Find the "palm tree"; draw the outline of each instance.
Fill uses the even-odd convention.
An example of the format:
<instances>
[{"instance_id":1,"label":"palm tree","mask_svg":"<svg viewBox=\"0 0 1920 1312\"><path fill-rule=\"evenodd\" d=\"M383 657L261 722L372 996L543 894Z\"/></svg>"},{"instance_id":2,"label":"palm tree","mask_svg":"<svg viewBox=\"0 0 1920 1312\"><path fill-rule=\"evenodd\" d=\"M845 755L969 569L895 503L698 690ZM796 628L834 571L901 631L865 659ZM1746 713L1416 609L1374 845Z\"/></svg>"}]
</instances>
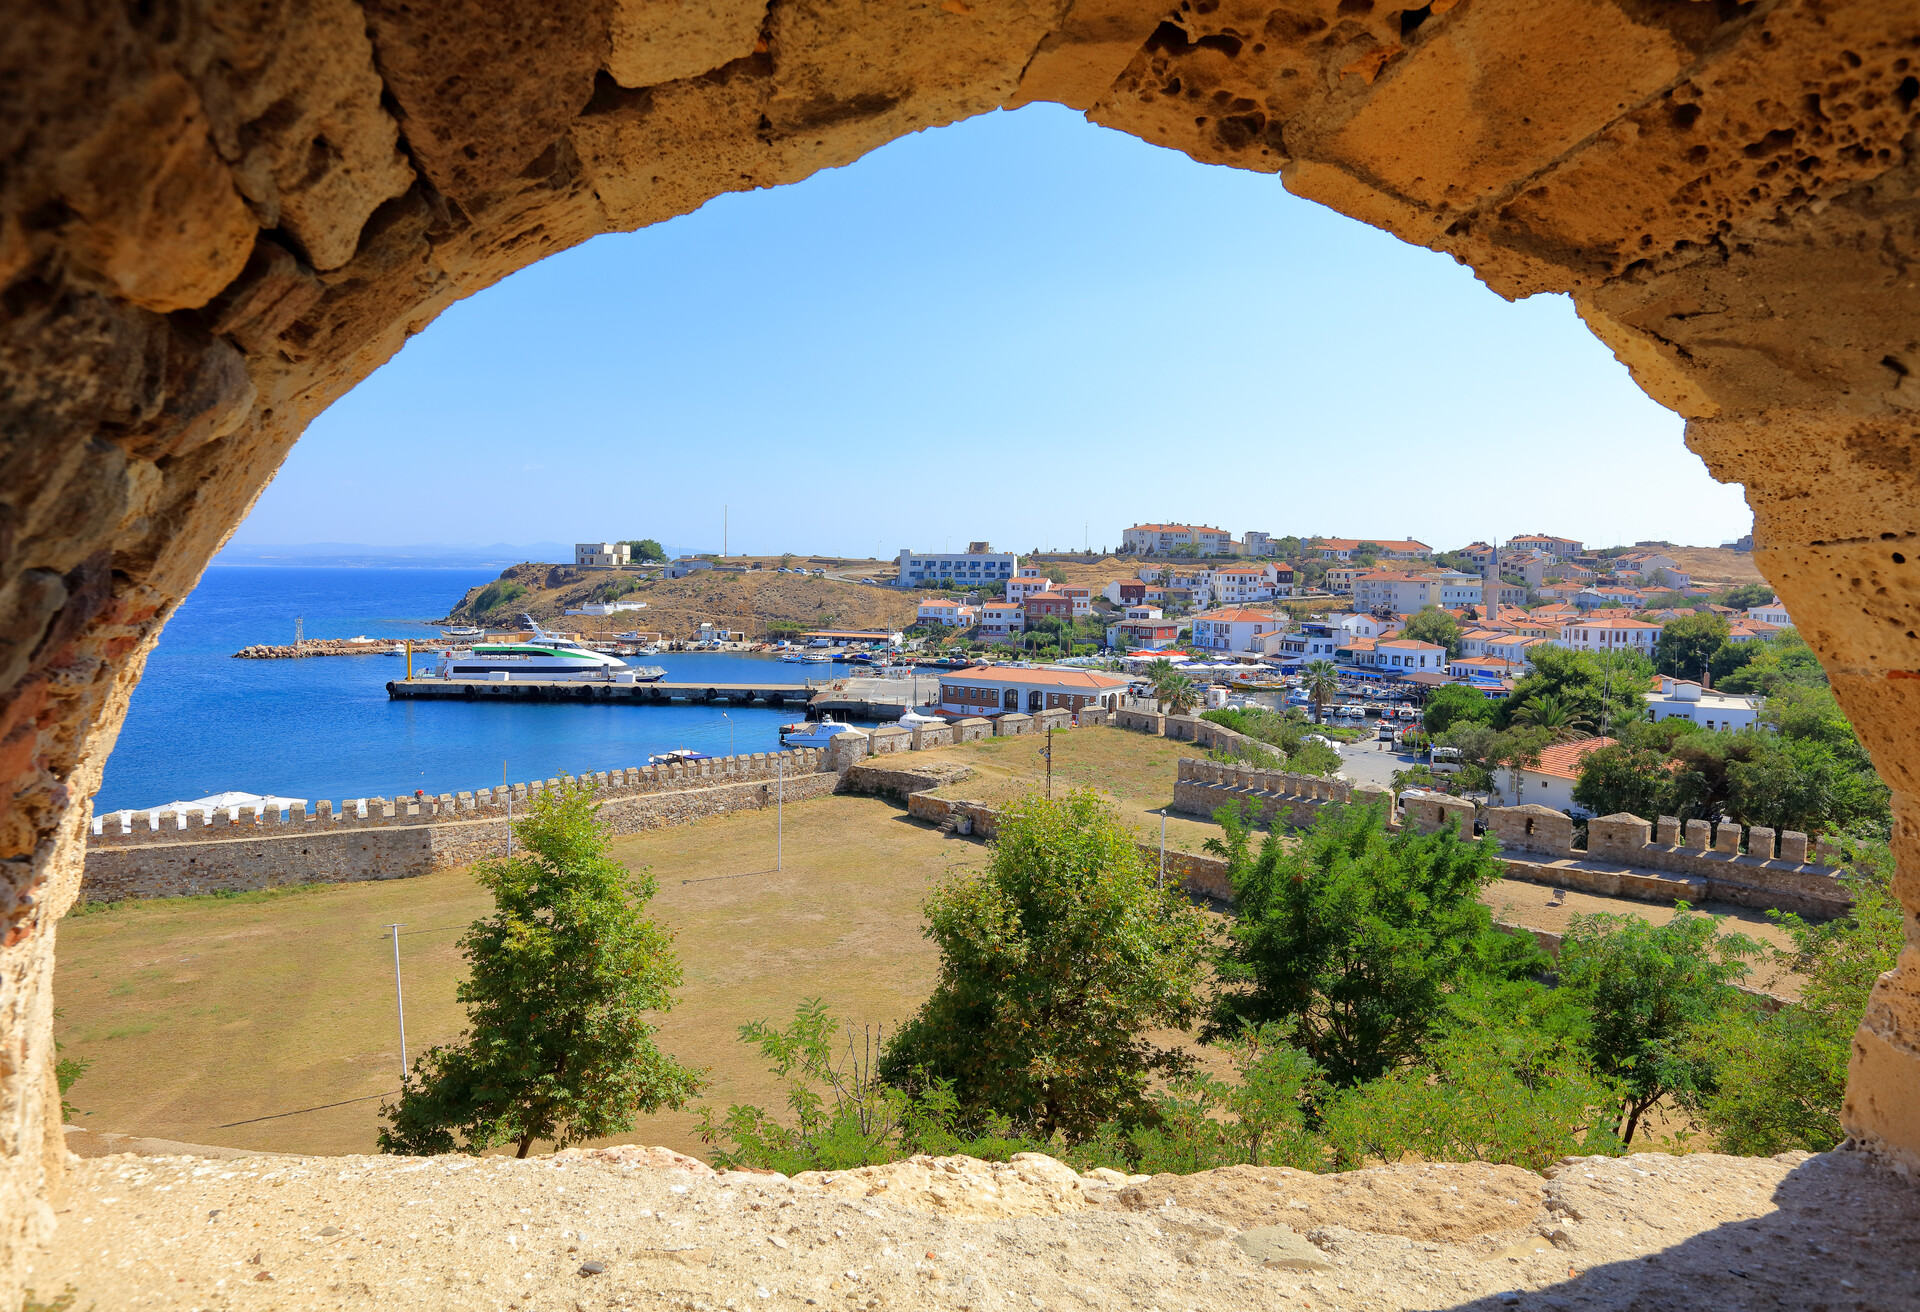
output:
<instances>
[{"instance_id":1,"label":"palm tree","mask_svg":"<svg viewBox=\"0 0 1920 1312\"><path fill-rule=\"evenodd\" d=\"M1301 687L1312 705L1316 724L1324 723L1322 710L1338 695L1338 671L1331 661L1321 659L1310 662L1304 667Z\"/></svg>"},{"instance_id":2,"label":"palm tree","mask_svg":"<svg viewBox=\"0 0 1920 1312\"><path fill-rule=\"evenodd\" d=\"M1199 702L1199 688L1191 677L1183 673L1172 673L1163 684L1156 687L1156 696L1165 702L1171 715L1183 715Z\"/></svg>"},{"instance_id":3,"label":"palm tree","mask_svg":"<svg viewBox=\"0 0 1920 1312\"><path fill-rule=\"evenodd\" d=\"M1560 744L1590 738L1591 721L1577 715L1571 707L1560 698L1552 694L1544 694L1529 700L1514 712L1514 720L1548 732L1550 744Z\"/></svg>"},{"instance_id":4,"label":"palm tree","mask_svg":"<svg viewBox=\"0 0 1920 1312\"><path fill-rule=\"evenodd\" d=\"M1157 705L1164 706L1167 700L1165 689L1169 682L1178 676L1170 659L1158 656L1145 667L1144 676L1154 689Z\"/></svg>"}]
</instances>

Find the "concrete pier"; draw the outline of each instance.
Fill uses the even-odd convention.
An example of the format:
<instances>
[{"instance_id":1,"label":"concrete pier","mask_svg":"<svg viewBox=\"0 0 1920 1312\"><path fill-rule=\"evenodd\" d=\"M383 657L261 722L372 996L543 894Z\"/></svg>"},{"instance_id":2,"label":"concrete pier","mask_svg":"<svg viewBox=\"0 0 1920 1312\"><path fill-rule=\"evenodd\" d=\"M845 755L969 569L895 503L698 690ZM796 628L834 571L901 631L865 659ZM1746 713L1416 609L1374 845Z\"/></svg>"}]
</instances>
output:
<instances>
[{"instance_id":1,"label":"concrete pier","mask_svg":"<svg viewBox=\"0 0 1920 1312\"><path fill-rule=\"evenodd\" d=\"M386 683L390 698L398 700L489 700L646 705L709 704L805 706L815 690L804 683L703 683L663 682L627 684L588 681L516 679L505 681L429 679L400 679Z\"/></svg>"}]
</instances>

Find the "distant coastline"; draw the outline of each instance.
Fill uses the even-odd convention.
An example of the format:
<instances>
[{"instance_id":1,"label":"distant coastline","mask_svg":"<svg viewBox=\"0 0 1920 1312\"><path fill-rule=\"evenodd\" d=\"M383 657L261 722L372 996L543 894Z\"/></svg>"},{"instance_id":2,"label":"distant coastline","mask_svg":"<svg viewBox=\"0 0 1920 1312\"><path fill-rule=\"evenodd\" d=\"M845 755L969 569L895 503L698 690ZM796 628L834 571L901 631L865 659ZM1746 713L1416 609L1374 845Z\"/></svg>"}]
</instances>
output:
<instances>
[{"instance_id":1,"label":"distant coastline","mask_svg":"<svg viewBox=\"0 0 1920 1312\"><path fill-rule=\"evenodd\" d=\"M297 544L230 543L209 562L215 566L282 567L290 568L449 569L503 568L522 563L564 563L573 560L572 545L543 541L524 544L495 543L483 545L434 543L394 545L328 542ZM667 546L668 555L694 554L691 548Z\"/></svg>"}]
</instances>

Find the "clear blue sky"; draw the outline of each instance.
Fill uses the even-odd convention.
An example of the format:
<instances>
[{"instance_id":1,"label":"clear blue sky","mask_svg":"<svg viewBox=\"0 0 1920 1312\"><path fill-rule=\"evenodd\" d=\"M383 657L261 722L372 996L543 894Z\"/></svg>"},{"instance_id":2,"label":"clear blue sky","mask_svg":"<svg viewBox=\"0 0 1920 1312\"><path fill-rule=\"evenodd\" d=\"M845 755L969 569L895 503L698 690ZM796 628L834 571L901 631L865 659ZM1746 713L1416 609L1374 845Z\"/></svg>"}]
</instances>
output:
<instances>
[{"instance_id":1,"label":"clear blue sky","mask_svg":"<svg viewBox=\"0 0 1920 1312\"><path fill-rule=\"evenodd\" d=\"M1651 537L1712 546L1751 527L1740 487L1718 485L1682 443L1680 419L1646 399L1560 296L1506 304L1454 262L1287 194L1276 177L1209 167L1042 105L918 134L789 188L718 197L699 212L641 232L597 238L456 305L312 426L235 539L240 543L509 543L643 537L713 550L729 504L734 552L824 551L865 556L990 540L1000 549L1117 544L1123 526L1148 519L1352 537L1416 537L1445 549L1491 534L1545 531L1603 544Z\"/></svg>"}]
</instances>

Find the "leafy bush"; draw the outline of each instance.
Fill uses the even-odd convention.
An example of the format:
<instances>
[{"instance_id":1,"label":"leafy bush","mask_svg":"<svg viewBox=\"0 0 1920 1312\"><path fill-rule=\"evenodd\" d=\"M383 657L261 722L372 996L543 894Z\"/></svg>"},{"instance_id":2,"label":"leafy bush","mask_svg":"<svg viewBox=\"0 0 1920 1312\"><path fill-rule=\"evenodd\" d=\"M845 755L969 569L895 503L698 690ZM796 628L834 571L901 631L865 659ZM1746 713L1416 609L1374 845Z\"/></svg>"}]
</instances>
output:
<instances>
[{"instance_id":1,"label":"leafy bush","mask_svg":"<svg viewBox=\"0 0 1920 1312\"><path fill-rule=\"evenodd\" d=\"M1206 1033L1210 1038L1238 1033L1246 1024L1292 1024L1299 1043L1336 1085L1352 1085L1413 1061L1446 1015L1448 994L1474 974L1516 979L1539 970L1546 961L1531 941L1496 931L1477 893L1504 873L1496 840L1479 841L1448 830L1433 834L1385 831L1385 806L1328 807L1296 844L1269 833L1254 854L1246 812L1229 806L1214 813L1226 836L1207 845L1228 860L1237 914L1216 963L1220 984Z\"/></svg>"},{"instance_id":2,"label":"leafy bush","mask_svg":"<svg viewBox=\"0 0 1920 1312\"><path fill-rule=\"evenodd\" d=\"M771 1062L770 1072L786 1083L789 1121L782 1122L757 1106L734 1104L720 1117L711 1106L702 1107L700 1133L716 1167L773 1169L789 1176L805 1170L841 1170L890 1161L915 1153L964 1154L988 1160L1003 1160L1016 1151L1046 1151L1047 1145L1014 1133L1005 1117L985 1116L981 1134L963 1134L957 1127L961 1113L949 1083L918 1081L913 1089L899 1088L878 1078L876 1060L885 1035L866 1031L857 1047L850 1029L817 998L800 1002L788 1027L777 1029L765 1020L740 1026L741 1041L756 1045ZM847 1041L844 1055L837 1050L843 1031Z\"/></svg>"},{"instance_id":3,"label":"leafy bush","mask_svg":"<svg viewBox=\"0 0 1920 1312\"><path fill-rule=\"evenodd\" d=\"M1076 791L1060 802L1032 796L1003 815L986 873L949 880L926 902L927 934L941 947L941 965L932 995L887 1045L880 1073L897 1088L923 1081L949 1083L970 1125L996 1113L1026 1133L1077 1142L1108 1120L1131 1124L1152 1115L1146 1093L1150 1076L1183 1074L1184 1058L1147 1040L1150 1030L1183 1026L1197 1014L1206 922L1177 889L1157 889L1131 834L1113 811L1090 792Z\"/></svg>"},{"instance_id":4,"label":"leafy bush","mask_svg":"<svg viewBox=\"0 0 1920 1312\"><path fill-rule=\"evenodd\" d=\"M473 876L494 895L495 912L471 925L460 945L471 972L456 994L467 1007L469 1029L453 1044L434 1047L416 1060L395 1104L383 1104L380 1150L420 1156L457 1151L478 1154L497 1144L514 1142L523 1158L537 1138L560 1146L632 1130L636 1114L683 1106L703 1080L654 1046L654 1015L671 1007L681 975L668 935L640 913L657 888L649 873L632 874L607 855L608 829L597 817L591 789L565 786L539 794L528 817L513 826L517 854L476 863Z\"/></svg>"},{"instance_id":5,"label":"leafy bush","mask_svg":"<svg viewBox=\"0 0 1920 1312\"><path fill-rule=\"evenodd\" d=\"M1772 913L1789 933L1794 947L1772 953L1776 965L1798 971L1805 980L1799 1001L1770 1012L1756 1002L1729 1008L1697 1037L1697 1054L1717 1072L1712 1088L1688 1097L1688 1109L1703 1127L1715 1135L1722 1151L1746 1155L1768 1155L1794 1149L1825 1152L1845 1138L1839 1117L1844 1096L1853 1036L1877 976L1894 967L1905 940L1902 908L1890 889L1895 864L1886 842L1862 840L1849 845L1848 864L1840 877L1855 901L1850 915L1824 924L1809 924L1797 915Z\"/></svg>"}]
</instances>

